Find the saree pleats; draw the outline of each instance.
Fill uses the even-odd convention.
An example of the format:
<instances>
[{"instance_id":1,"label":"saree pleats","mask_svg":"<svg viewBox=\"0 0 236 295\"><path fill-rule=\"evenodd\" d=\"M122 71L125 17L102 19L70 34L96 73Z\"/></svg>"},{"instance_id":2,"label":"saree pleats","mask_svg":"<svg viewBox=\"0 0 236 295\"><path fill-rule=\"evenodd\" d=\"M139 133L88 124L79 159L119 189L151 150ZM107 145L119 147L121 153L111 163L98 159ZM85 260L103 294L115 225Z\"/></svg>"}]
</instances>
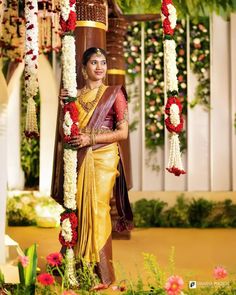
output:
<instances>
[{"instance_id":1,"label":"saree pleats","mask_svg":"<svg viewBox=\"0 0 236 295\"><path fill-rule=\"evenodd\" d=\"M104 247L110 237L112 228L111 226L110 205L109 205L115 180L117 176L117 166L119 161L118 148L117 144L114 143L93 151L90 147L79 170L78 181L77 199L78 209L78 217L79 221L78 228L78 242L76 252L78 257L83 257L86 261L91 262L93 261L100 262L100 252Z\"/></svg>"}]
</instances>

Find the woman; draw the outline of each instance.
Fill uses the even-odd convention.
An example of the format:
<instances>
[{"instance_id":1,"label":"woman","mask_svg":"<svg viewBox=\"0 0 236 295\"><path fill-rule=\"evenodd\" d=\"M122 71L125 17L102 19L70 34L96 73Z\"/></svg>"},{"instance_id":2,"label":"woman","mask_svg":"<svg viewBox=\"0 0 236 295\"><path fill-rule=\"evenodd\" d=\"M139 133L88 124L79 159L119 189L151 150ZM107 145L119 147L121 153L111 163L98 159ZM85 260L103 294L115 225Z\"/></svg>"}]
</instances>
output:
<instances>
[{"instance_id":1,"label":"woman","mask_svg":"<svg viewBox=\"0 0 236 295\"><path fill-rule=\"evenodd\" d=\"M105 86L103 82L106 76L107 66L105 50L93 47L88 49L84 52L82 60L83 70L82 70L86 83L84 87L78 91L77 108L78 106L79 116L78 120L79 124L80 134L72 139L70 143L74 147L78 149L78 178L77 197L78 219L78 242L75 251L77 257L89 262L96 261L96 271L102 283L94 288L97 289L107 288L115 279L113 267L111 262L112 258L111 243L111 234L112 228L110 214L110 202L112 195L114 185L116 184L115 194L117 210L120 217L116 226L117 230L131 229L132 225L132 214L128 198L127 187L125 179L128 179L127 172L124 168L123 154L117 142L124 141L128 136L128 112L126 96L124 89L120 86ZM52 196L61 203L62 192L63 174L54 170ZM58 163L58 154L60 156L62 148L57 147L55 163ZM66 91L62 89L61 94L62 98L67 95ZM53 168L62 170L62 166Z\"/></svg>"}]
</instances>

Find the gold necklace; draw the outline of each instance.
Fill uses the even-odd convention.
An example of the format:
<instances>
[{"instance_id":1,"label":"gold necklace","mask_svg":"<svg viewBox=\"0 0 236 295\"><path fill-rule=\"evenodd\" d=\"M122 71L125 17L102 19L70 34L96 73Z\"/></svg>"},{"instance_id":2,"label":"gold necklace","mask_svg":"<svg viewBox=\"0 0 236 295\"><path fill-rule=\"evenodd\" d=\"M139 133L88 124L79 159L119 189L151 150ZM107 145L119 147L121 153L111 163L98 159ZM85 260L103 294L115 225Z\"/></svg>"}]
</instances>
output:
<instances>
[{"instance_id":1,"label":"gold necklace","mask_svg":"<svg viewBox=\"0 0 236 295\"><path fill-rule=\"evenodd\" d=\"M86 91L86 87L82 88L81 93L78 97L78 101L85 111L88 112L93 108L100 98L100 97L102 94L105 87L104 83L103 85L102 83L99 87L95 97L92 101L85 102L84 99L84 95L89 91Z\"/></svg>"}]
</instances>

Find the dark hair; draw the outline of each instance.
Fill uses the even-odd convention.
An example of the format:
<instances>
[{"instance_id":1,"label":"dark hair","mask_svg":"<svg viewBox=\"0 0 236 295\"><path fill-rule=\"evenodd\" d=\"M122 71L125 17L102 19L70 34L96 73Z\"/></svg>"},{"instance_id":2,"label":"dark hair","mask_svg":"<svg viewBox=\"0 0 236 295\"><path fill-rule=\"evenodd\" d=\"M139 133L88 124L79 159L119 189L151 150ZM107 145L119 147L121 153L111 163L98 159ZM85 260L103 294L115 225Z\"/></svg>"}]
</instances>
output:
<instances>
[{"instance_id":1,"label":"dark hair","mask_svg":"<svg viewBox=\"0 0 236 295\"><path fill-rule=\"evenodd\" d=\"M92 48L88 48L83 54L82 59L82 63L85 67L90 58L93 54L97 54L100 51L102 55L104 55L106 59L107 57L107 55L105 50L101 48L97 47L90 47Z\"/></svg>"}]
</instances>

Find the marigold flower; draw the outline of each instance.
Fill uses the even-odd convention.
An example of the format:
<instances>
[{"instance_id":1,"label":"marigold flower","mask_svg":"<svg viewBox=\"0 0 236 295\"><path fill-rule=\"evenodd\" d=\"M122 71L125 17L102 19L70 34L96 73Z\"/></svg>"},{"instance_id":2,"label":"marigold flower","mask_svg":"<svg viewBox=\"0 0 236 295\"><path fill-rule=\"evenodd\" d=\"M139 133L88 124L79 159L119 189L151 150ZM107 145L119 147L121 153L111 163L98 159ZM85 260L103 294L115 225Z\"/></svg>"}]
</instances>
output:
<instances>
[{"instance_id":1,"label":"marigold flower","mask_svg":"<svg viewBox=\"0 0 236 295\"><path fill-rule=\"evenodd\" d=\"M37 278L38 282L45 286L51 285L55 282L54 278L51 274L47 273L43 273L37 276Z\"/></svg>"},{"instance_id":2,"label":"marigold flower","mask_svg":"<svg viewBox=\"0 0 236 295\"><path fill-rule=\"evenodd\" d=\"M49 265L55 267L53 266L57 266L61 265L63 257L61 253L55 252L56 253L52 253L47 256L46 259Z\"/></svg>"},{"instance_id":3,"label":"marigold flower","mask_svg":"<svg viewBox=\"0 0 236 295\"><path fill-rule=\"evenodd\" d=\"M26 267L29 263L29 257L27 256L23 256L19 255L18 258L19 262L21 263L22 267Z\"/></svg>"},{"instance_id":4,"label":"marigold flower","mask_svg":"<svg viewBox=\"0 0 236 295\"><path fill-rule=\"evenodd\" d=\"M213 275L214 275L215 279L223 279L228 276L226 275L228 274L225 268L221 267L217 266L219 267L215 267Z\"/></svg>"},{"instance_id":5,"label":"marigold flower","mask_svg":"<svg viewBox=\"0 0 236 295\"><path fill-rule=\"evenodd\" d=\"M174 276L169 277L165 285L165 289L168 295L179 295L183 287L184 283L182 278L176 275L172 275Z\"/></svg>"}]
</instances>

